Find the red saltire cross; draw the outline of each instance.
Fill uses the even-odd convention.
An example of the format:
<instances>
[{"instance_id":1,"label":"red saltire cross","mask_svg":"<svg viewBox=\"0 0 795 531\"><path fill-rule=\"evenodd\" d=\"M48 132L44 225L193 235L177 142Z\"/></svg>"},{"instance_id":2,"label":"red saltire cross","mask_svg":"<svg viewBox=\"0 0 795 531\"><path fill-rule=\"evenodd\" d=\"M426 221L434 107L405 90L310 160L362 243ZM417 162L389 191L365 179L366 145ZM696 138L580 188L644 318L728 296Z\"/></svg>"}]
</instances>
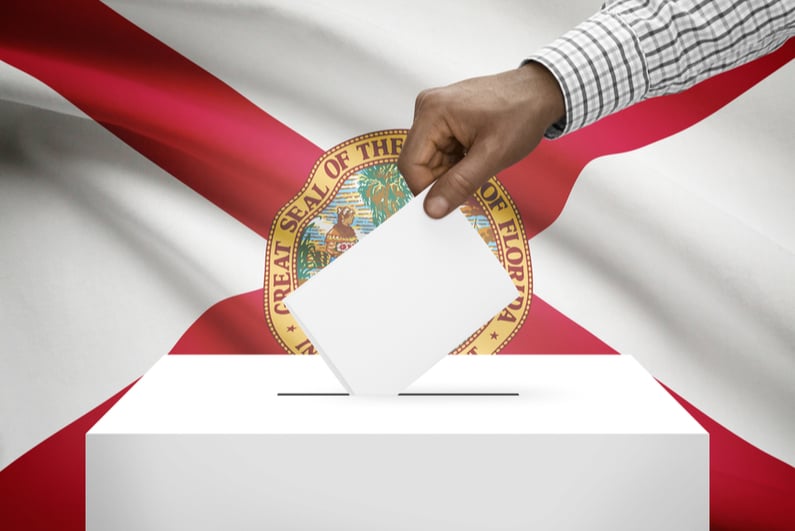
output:
<instances>
[{"instance_id":1,"label":"red saltire cross","mask_svg":"<svg viewBox=\"0 0 795 531\"><path fill-rule=\"evenodd\" d=\"M274 215L302 186L322 150L267 114L223 82L96 0L13 0L0 17L0 59L44 82L134 149L266 239ZM795 57L795 39L772 54L703 83L681 94L649 100L553 142L543 142L529 157L501 173L499 177L515 201L530 239L549 226L561 212L582 168L596 157L636 149L681 131L712 114ZM85 525L84 434L127 389L41 443L0 472L0 528L11 531L44 529L81 530ZM795 469L748 444L672 393L710 433L711 471L711 528L718 530L745 531L795 529L795 517L787 505L795 486ZM221 301L209 309L178 340L171 353L280 353L281 347L268 332L262 308L262 289ZM534 295L527 321L502 353L616 353L613 349Z\"/></svg>"}]
</instances>

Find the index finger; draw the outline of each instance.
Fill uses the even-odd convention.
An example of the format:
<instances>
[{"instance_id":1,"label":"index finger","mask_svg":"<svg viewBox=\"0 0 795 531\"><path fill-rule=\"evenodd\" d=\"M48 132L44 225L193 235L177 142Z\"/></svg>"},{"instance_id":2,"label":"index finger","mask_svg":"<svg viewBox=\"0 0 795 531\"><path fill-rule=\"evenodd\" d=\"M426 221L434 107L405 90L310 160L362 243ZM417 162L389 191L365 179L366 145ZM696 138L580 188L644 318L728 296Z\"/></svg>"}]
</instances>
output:
<instances>
[{"instance_id":1,"label":"index finger","mask_svg":"<svg viewBox=\"0 0 795 531\"><path fill-rule=\"evenodd\" d=\"M398 168L412 192L416 195L430 185L436 178L430 164L437 150L435 143L431 139L427 121L418 116L408 133L397 162Z\"/></svg>"}]
</instances>

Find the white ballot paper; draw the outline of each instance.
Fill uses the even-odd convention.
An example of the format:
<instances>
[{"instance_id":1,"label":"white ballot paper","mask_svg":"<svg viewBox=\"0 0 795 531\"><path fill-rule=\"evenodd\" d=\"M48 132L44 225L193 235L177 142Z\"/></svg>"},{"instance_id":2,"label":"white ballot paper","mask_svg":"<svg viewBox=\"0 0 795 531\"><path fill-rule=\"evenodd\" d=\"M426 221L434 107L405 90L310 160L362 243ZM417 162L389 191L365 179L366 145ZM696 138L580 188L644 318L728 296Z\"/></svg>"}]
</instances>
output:
<instances>
[{"instance_id":1,"label":"white ballot paper","mask_svg":"<svg viewBox=\"0 0 795 531\"><path fill-rule=\"evenodd\" d=\"M519 295L503 267L459 209L440 220L430 219L423 211L424 191L350 249L285 298L284 302L310 340L350 394L391 395L399 393L460 344Z\"/></svg>"}]
</instances>

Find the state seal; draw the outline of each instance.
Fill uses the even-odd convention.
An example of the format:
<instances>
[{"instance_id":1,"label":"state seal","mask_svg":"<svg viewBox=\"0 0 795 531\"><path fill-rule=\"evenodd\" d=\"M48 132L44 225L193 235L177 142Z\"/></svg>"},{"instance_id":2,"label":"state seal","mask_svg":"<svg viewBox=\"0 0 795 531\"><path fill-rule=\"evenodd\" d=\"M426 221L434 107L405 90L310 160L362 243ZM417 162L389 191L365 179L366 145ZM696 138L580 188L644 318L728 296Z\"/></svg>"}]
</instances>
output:
<instances>
[{"instance_id":1,"label":"state seal","mask_svg":"<svg viewBox=\"0 0 795 531\"><path fill-rule=\"evenodd\" d=\"M264 311L271 333L288 353L315 354L316 350L283 304L283 298L358 242L414 197L397 169L397 162L407 130L387 130L362 135L335 146L319 157L302 189L278 211L270 229L267 247L264 286ZM532 297L532 273L528 243L522 222L512 199L496 177L492 177L461 208L464 214L508 272L521 295L457 348L455 354L495 354L508 343L525 321ZM378 286L373 286L372 312L391 301L378 299ZM401 282L401 278L384 278L382 282Z\"/></svg>"}]
</instances>

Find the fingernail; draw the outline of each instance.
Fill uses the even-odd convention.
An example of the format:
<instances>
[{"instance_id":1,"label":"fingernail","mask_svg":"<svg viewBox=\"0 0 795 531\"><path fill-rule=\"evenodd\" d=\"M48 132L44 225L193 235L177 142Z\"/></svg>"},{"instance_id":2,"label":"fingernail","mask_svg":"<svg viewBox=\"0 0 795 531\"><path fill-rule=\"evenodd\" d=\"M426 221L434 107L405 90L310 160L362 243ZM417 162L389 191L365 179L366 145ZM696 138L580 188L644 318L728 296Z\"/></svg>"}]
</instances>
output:
<instances>
[{"instance_id":1,"label":"fingernail","mask_svg":"<svg viewBox=\"0 0 795 531\"><path fill-rule=\"evenodd\" d=\"M433 218L440 218L445 216L449 210L449 203L443 196L434 196L427 199L425 206L426 213Z\"/></svg>"}]
</instances>

